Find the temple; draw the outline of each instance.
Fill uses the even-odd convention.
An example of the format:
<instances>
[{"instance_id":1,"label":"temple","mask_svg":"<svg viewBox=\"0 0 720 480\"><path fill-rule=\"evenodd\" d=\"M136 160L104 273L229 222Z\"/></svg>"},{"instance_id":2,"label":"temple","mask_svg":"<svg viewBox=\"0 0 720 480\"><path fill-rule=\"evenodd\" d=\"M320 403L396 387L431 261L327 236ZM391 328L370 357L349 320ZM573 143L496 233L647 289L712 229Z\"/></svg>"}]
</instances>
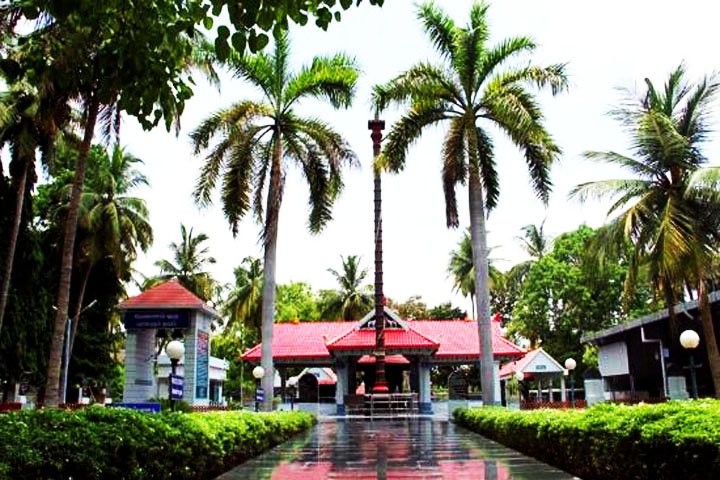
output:
<instances>
[{"instance_id":1,"label":"temple","mask_svg":"<svg viewBox=\"0 0 720 480\"><path fill-rule=\"evenodd\" d=\"M306 322L279 323L274 325L272 348L274 365L286 380L286 367L331 367L336 377L335 401L338 415L346 415L346 405L362 383L366 392L373 391L375 380L375 350L376 344L375 311L358 321ZM476 365L479 358L478 326L476 321L467 319L441 320L402 320L394 311L385 307L384 345L386 354L385 377L390 393L417 393L419 414L432 414L430 370L433 366L446 365ZM499 366L502 360L512 360L523 356L526 352L503 336L498 315L493 324L493 347L496 402L500 401L500 383ZM242 359L251 363L260 363L262 345L258 344L243 354Z\"/></svg>"}]
</instances>

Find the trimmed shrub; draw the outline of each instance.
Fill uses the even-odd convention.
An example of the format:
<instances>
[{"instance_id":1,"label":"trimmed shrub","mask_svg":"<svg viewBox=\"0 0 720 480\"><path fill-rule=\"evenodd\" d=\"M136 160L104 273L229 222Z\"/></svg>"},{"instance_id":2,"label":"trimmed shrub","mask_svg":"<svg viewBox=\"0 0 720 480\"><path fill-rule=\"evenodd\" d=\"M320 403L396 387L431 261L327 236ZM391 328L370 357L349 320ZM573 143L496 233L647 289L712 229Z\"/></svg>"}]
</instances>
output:
<instances>
[{"instance_id":1,"label":"trimmed shrub","mask_svg":"<svg viewBox=\"0 0 720 480\"><path fill-rule=\"evenodd\" d=\"M621 405L601 404L586 410L556 410L512 411L500 408L458 409L453 414L458 424L519 451L567 471L584 479L720 479L720 401L709 400L704 401L678 401L652 405Z\"/></svg>"},{"instance_id":2,"label":"trimmed shrub","mask_svg":"<svg viewBox=\"0 0 720 480\"><path fill-rule=\"evenodd\" d=\"M142 480L146 479L199 480L210 479L271 447L312 426L316 420L311 414L300 412L281 412L256 414L247 412L179 413L150 414L123 409L107 409L100 407L92 407L79 411L25 411L0 416L0 480L70 479L75 480L114 479Z\"/></svg>"}]
</instances>

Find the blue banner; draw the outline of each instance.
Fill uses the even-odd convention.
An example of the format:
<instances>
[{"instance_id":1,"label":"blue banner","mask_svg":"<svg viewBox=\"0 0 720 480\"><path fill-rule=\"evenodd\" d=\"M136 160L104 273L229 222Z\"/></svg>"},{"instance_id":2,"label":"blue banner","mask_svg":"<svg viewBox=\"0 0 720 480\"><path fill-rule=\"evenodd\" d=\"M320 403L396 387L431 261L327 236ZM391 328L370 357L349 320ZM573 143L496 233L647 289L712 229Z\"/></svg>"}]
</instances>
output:
<instances>
[{"instance_id":1,"label":"blue banner","mask_svg":"<svg viewBox=\"0 0 720 480\"><path fill-rule=\"evenodd\" d=\"M184 391L184 379L182 376L170 374L169 379L169 398L172 400L182 400Z\"/></svg>"},{"instance_id":2,"label":"blue banner","mask_svg":"<svg viewBox=\"0 0 720 480\"><path fill-rule=\"evenodd\" d=\"M129 310L124 313L123 318L123 322L126 328L189 328L190 322L189 310L183 309L172 309L168 310Z\"/></svg>"},{"instance_id":3,"label":"blue banner","mask_svg":"<svg viewBox=\"0 0 720 480\"><path fill-rule=\"evenodd\" d=\"M256 391L256 402L264 402L265 396L264 390L261 388L257 388Z\"/></svg>"}]
</instances>

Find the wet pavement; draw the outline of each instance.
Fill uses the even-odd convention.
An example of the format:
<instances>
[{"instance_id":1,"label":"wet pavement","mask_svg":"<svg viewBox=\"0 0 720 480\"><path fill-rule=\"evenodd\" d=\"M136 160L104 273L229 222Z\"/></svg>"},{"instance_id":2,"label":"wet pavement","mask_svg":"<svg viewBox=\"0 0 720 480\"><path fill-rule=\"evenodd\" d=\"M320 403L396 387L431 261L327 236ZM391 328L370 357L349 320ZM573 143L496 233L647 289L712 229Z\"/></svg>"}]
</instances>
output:
<instances>
[{"instance_id":1,"label":"wet pavement","mask_svg":"<svg viewBox=\"0 0 720 480\"><path fill-rule=\"evenodd\" d=\"M360 480L422 479L513 480L522 479L549 480L572 479L573 476L526 456L447 421L432 419L378 420L344 420L324 419L311 430L220 476L217 480L244 480L248 479L301 480L345 479Z\"/></svg>"}]
</instances>

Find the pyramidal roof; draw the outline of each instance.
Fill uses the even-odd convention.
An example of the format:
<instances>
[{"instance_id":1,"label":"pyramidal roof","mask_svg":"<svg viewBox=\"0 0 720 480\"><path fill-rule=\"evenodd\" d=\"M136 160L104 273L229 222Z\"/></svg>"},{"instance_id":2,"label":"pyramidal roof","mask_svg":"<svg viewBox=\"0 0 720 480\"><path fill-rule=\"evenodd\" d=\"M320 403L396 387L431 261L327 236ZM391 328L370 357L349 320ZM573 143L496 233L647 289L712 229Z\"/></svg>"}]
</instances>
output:
<instances>
[{"instance_id":1,"label":"pyramidal roof","mask_svg":"<svg viewBox=\"0 0 720 480\"><path fill-rule=\"evenodd\" d=\"M177 309L181 308L188 309L200 309L217 316L217 312L198 297L180 284L178 280L174 278L148 289L136 296L129 298L120 304L118 308L122 310L133 309L158 309L165 308L169 309L173 308Z\"/></svg>"}]
</instances>

